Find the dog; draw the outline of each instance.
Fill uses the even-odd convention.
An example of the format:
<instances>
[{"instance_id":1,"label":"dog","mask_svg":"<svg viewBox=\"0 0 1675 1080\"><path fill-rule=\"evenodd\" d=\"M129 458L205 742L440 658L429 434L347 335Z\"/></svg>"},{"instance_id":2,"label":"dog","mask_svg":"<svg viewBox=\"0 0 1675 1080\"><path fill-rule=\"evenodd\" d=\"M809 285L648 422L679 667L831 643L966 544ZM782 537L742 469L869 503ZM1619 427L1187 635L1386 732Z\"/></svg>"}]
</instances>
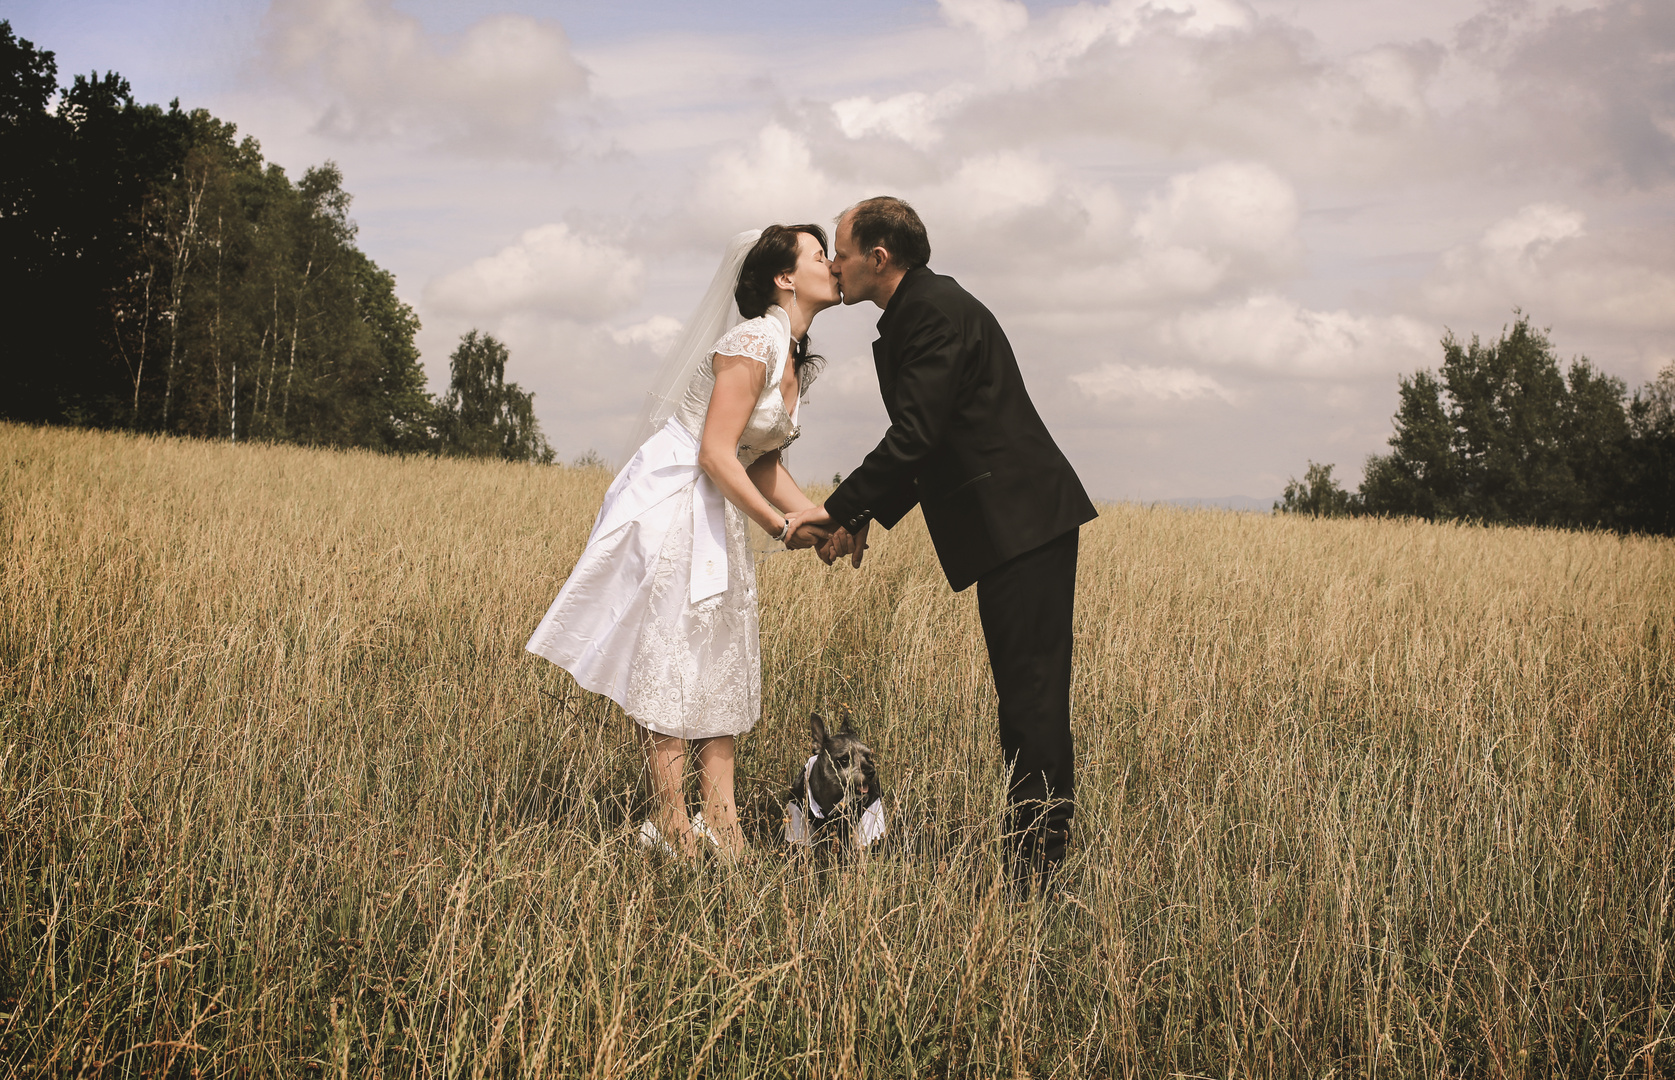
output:
<instances>
[{"instance_id":1,"label":"dog","mask_svg":"<svg viewBox=\"0 0 1675 1080\"><path fill-rule=\"evenodd\" d=\"M846 712L839 732L829 733L823 718L816 712L809 717L815 753L794 771L785 812L785 840L794 847L809 849L819 845L868 849L884 839L886 828L881 787L878 780L875 754L855 734L850 716Z\"/></svg>"}]
</instances>

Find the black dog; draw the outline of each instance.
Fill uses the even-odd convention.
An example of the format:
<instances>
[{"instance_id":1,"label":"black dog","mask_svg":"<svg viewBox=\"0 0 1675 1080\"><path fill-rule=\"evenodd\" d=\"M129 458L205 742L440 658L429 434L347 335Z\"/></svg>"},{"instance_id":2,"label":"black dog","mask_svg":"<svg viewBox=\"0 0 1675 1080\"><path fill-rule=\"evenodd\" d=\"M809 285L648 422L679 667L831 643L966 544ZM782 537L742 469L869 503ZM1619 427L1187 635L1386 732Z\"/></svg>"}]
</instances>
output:
<instances>
[{"instance_id":1,"label":"black dog","mask_svg":"<svg viewBox=\"0 0 1675 1080\"><path fill-rule=\"evenodd\" d=\"M868 848L882 840L885 833L884 812L874 753L856 735L847 712L838 733L831 734L820 714L810 714L810 728L814 743L814 754L794 772L786 807L785 836L788 843L799 847L829 846Z\"/></svg>"}]
</instances>

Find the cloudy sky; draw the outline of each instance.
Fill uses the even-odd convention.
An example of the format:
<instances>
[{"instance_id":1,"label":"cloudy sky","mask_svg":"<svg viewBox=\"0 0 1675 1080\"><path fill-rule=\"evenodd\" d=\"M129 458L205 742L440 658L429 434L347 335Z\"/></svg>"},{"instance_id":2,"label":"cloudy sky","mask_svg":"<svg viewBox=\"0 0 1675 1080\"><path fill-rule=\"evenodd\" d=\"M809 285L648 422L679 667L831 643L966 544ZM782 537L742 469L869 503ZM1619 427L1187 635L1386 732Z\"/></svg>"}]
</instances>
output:
<instances>
[{"instance_id":1,"label":"cloudy sky","mask_svg":"<svg viewBox=\"0 0 1675 1080\"><path fill-rule=\"evenodd\" d=\"M615 459L661 348L697 300L730 233L774 221L827 221L847 203L878 192L906 196L928 222L937 270L954 275L997 314L1013 341L1038 406L1096 498L1274 497L1308 459L1335 463L1350 482L1389 436L1398 374L1437 364L1444 330L1495 337L1519 307L1548 328L1562 357L1582 355L1636 387L1675 357L1675 5L1665 0L1124 0L1077 4L1007 0L853 0L837 5L659 0L3 0L15 32L58 54L60 73L117 69L145 102L180 98L237 124L294 175L327 158L343 166L364 251L391 270L425 324L420 343L435 386L460 333L477 326L505 339L550 439L566 458L593 448ZM884 430L868 349L877 310L869 305L829 310L814 324L815 347L831 361L810 395L792 469L807 480L850 470Z\"/></svg>"}]
</instances>

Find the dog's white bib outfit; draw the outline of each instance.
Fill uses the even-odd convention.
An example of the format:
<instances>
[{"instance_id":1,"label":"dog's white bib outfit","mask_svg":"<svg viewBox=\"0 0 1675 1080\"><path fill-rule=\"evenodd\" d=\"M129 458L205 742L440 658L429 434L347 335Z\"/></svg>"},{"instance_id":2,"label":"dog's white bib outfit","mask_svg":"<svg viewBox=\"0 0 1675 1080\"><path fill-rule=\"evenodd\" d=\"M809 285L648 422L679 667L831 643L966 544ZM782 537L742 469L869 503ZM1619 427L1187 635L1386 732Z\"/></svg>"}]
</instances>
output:
<instances>
[{"instance_id":1,"label":"dog's white bib outfit","mask_svg":"<svg viewBox=\"0 0 1675 1080\"><path fill-rule=\"evenodd\" d=\"M569 670L583 688L608 696L648 730L691 740L739 733L751 729L761 712L760 650L754 562L748 543L747 520L698 466L698 448L714 382L713 359L716 354L751 358L768 368L765 384L740 439L737 456L748 467L764 454L784 447L798 435L795 407L787 413L781 387L790 347L789 316L775 305L764 316L739 323L719 339L698 367L675 414L640 447L610 486L583 554L525 648Z\"/></svg>"},{"instance_id":2,"label":"dog's white bib outfit","mask_svg":"<svg viewBox=\"0 0 1675 1080\"><path fill-rule=\"evenodd\" d=\"M813 845L815 824L826 817L828 810L819 805L809 784L810 777L819 755L811 755L804 766L804 796L808 807L791 800L785 805L784 838L789 844L808 848ZM858 827L858 839L860 846L869 847L885 837L886 831L883 800L879 798L864 809Z\"/></svg>"}]
</instances>

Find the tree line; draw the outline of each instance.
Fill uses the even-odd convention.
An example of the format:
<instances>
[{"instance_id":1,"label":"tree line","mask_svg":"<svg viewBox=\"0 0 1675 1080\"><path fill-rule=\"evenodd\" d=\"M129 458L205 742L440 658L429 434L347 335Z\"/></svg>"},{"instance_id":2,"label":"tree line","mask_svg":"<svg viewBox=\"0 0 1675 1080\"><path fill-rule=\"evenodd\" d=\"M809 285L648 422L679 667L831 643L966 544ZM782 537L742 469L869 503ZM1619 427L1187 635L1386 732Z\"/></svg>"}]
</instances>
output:
<instances>
[{"instance_id":1,"label":"tree line","mask_svg":"<svg viewBox=\"0 0 1675 1080\"><path fill-rule=\"evenodd\" d=\"M450 388L440 399L429 394L415 339L420 320L396 294L394 277L359 250L342 174L332 162L307 169L297 181L264 157L257 141L201 109L140 104L118 73L79 75L60 88L54 54L18 37L0 22L0 304L5 329L0 346L0 416L17 421L108 427L188 436L550 461L554 456L533 414L533 395L505 380L506 348L489 334L466 333L450 361Z\"/></svg>"},{"instance_id":2,"label":"tree line","mask_svg":"<svg viewBox=\"0 0 1675 1080\"><path fill-rule=\"evenodd\" d=\"M1630 396L1624 381L1597 371L1584 356L1563 369L1547 335L1521 313L1494 343L1445 335L1440 371L1423 370L1402 379L1388 454L1368 456L1359 490L1347 492L1332 476L1334 465L1309 462L1303 481L1291 479L1274 511L1322 516L1385 515L1675 535L1675 361Z\"/></svg>"}]
</instances>

